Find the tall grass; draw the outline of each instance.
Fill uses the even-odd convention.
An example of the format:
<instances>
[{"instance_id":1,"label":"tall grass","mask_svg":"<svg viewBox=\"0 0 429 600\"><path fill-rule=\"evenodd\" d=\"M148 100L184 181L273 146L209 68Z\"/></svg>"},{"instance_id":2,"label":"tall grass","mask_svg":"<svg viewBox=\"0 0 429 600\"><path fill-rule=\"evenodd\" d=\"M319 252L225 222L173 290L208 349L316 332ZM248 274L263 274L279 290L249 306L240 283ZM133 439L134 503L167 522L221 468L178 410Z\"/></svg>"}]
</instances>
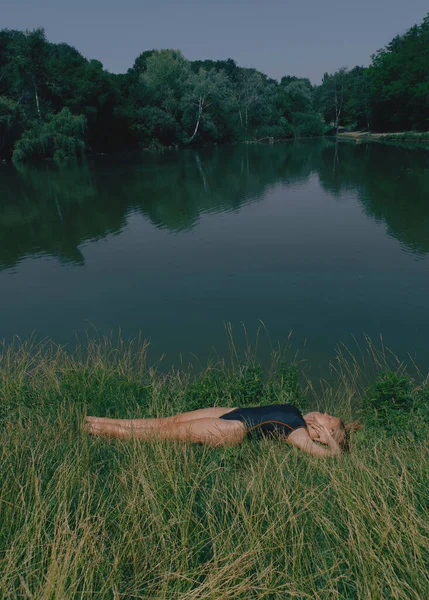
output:
<instances>
[{"instance_id":1,"label":"tall grass","mask_svg":"<svg viewBox=\"0 0 429 600\"><path fill-rule=\"evenodd\" d=\"M425 143L429 142L429 132L425 132L407 131L409 132L387 133L371 133L363 134L359 139L364 142L374 140L384 142L421 142Z\"/></svg>"},{"instance_id":2,"label":"tall grass","mask_svg":"<svg viewBox=\"0 0 429 600\"><path fill-rule=\"evenodd\" d=\"M385 134L380 136L380 139L385 140L394 140L413 141L417 141L429 142L429 132L420 132L410 131L412 132L395 133Z\"/></svg>"},{"instance_id":3,"label":"tall grass","mask_svg":"<svg viewBox=\"0 0 429 600\"><path fill-rule=\"evenodd\" d=\"M56 346L17 342L0 350L0 460L0 595L2 599L28 598L58 600L81 598L170 600L335 599L429 598L428 425L415 437L413 415L408 430L389 436L383 428L372 426L356 435L351 454L339 461L315 459L275 440L248 441L234 448L214 448L173 442L108 440L86 436L81 427L85 413L123 417L162 416L201 406L293 402L302 407L328 407L347 420L358 410L368 384L363 376L362 363L341 349L333 363L337 379L334 384L323 383L317 394L295 365L286 365L276 355L268 377L249 352L243 361L236 354L231 364L219 362L197 374L177 369L163 375L147 366L145 345L119 342L116 348L100 340L71 355ZM386 369L389 357L370 346L364 360L378 371ZM408 376L402 363L393 367L410 381L411 395L427 385L422 375Z\"/></svg>"}]
</instances>

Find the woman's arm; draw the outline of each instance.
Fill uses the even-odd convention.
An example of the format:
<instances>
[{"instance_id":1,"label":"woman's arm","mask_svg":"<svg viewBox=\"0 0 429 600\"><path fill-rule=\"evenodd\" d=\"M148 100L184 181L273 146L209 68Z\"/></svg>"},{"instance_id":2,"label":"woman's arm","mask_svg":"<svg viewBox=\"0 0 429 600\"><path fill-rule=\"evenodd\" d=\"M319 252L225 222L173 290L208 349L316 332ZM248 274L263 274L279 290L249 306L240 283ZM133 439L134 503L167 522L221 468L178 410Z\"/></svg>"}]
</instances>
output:
<instances>
[{"instance_id":1,"label":"woman's arm","mask_svg":"<svg viewBox=\"0 0 429 600\"><path fill-rule=\"evenodd\" d=\"M321 457L337 457L341 456L341 449L330 433L326 429L328 444L328 448L316 444L310 437L306 429L300 428L290 434L287 439L288 443L298 448L311 455ZM322 426L318 425L316 426L322 428Z\"/></svg>"}]
</instances>

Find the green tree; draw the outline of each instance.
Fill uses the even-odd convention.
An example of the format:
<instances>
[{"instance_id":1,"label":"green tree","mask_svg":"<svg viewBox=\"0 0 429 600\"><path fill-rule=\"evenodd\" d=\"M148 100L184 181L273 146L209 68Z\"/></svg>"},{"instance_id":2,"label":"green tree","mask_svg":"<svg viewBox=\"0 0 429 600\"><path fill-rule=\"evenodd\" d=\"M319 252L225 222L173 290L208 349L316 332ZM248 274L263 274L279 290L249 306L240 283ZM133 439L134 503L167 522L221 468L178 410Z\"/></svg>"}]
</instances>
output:
<instances>
[{"instance_id":1,"label":"green tree","mask_svg":"<svg viewBox=\"0 0 429 600\"><path fill-rule=\"evenodd\" d=\"M153 52L146 62L146 70L141 76L141 80L150 94L153 102L165 110L169 114L173 116L177 115L180 105L181 98L189 81L190 69L189 63L180 51L176 50L162 50Z\"/></svg>"},{"instance_id":2,"label":"green tree","mask_svg":"<svg viewBox=\"0 0 429 600\"><path fill-rule=\"evenodd\" d=\"M367 69L357 66L348 73L349 83L349 93L344 108L343 116L346 122L355 126L360 129L365 128L370 130L371 124L371 87Z\"/></svg>"},{"instance_id":3,"label":"green tree","mask_svg":"<svg viewBox=\"0 0 429 600\"><path fill-rule=\"evenodd\" d=\"M42 110L40 93L40 89L45 82L46 76L45 58L48 46L44 31L41 27L32 31L26 31L23 36L16 36L12 41L10 49L11 54L13 54L12 67L15 91L20 95L21 100L23 97L32 98L37 116L41 121L42 117Z\"/></svg>"},{"instance_id":4,"label":"green tree","mask_svg":"<svg viewBox=\"0 0 429 600\"><path fill-rule=\"evenodd\" d=\"M396 131L413 129L424 130L429 130L429 13L420 26L414 26L401 36L397 36L384 48L378 51L373 57L372 64L369 69L369 75L372 91L372 111L375 130L391 130Z\"/></svg>"},{"instance_id":5,"label":"green tree","mask_svg":"<svg viewBox=\"0 0 429 600\"><path fill-rule=\"evenodd\" d=\"M295 78L286 84L283 83L286 78L283 78L280 88L280 92L285 111L289 113L297 112L300 113L311 113L313 110L313 91L311 83L308 79L301 79Z\"/></svg>"},{"instance_id":6,"label":"green tree","mask_svg":"<svg viewBox=\"0 0 429 600\"><path fill-rule=\"evenodd\" d=\"M348 100L350 88L350 82L346 68L343 67L333 74L325 73L322 81L322 85L318 88L317 94L319 107L327 123L332 123L338 135L341 118L342 118L345 106Z\"/></svg>"},{"instance_id":7,"label":"green tree","mask_svg":"<svg viewBox=\"0 0 429 600\"><path fill-rule=\"evenodd\" d=\"M214 69L207 71L203 68L200 68L198 73L190 72L188 78L186 89L182 98L185 113L188 108L191 113L195 114L195 126L188 143L192 143L196 136L202 120L206 117L208 110L212 107L214 103L220 104L225 98L227 91L228 80L225 74L222 70L218 71Z\"/></svg>"},{"instance_id":8,"label":"green tree","mask_svg":"<svg viewBox=\"0 0 429 600\"><path fill-rule=\"evenodd\" d=\"M228 93L231 100L237 110L240 122L241 128L247 132L249 127L249 111L254 103L261 99L264 81L263 75L254 69L241 69L236 81L230 81Z\"/></svg>"},{"instance_id":9,"label":"green tree","mask_svg":"<svg viewBox=\"0 0 429 600\"><path fill-rule=\"evenodd\" d=\"M4 96L0 96L0 149L5 148L10 148L18 137L20 126L20 114L18 102Z\"/></svg>"},{"instance_id":10,"label":"green tree","mask_svg":"<svg viewBox=\"0 0 429 600\"><path fill-rule=\"evenodd\" d=\"M85 147L84 137L86 126L86 120L84 116L73 116L68 108L63 108L61 112L53 117L48 121L42 123L38 121L34 122L31 128L27 130L17 142L13 154L13 161L20 162L34 158L51 157L57 162L68 159L74 158L84 153Z\"/></svg>"}]
</instances>

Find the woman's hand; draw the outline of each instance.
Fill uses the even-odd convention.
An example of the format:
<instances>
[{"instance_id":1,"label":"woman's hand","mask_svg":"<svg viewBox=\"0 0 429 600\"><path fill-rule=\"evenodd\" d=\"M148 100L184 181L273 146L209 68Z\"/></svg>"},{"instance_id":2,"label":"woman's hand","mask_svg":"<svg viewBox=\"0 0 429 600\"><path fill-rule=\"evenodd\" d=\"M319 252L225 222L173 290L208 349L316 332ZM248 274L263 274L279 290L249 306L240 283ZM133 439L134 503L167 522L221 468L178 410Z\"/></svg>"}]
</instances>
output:
<instances>
[{"instance_id":1,"label":"woman's hand","mask_svg":"<svg viewBox=\"0 0 429 600\"><path fill-rule=\"evenodd\" d=\"M325 426L321 424L316 420L311 423L311 427L315 430L319 437L319 439L322 443L326 443L332 456L341 456L342 453L340 447L336 441L333 437L331 433Z\"/></svg>"},{"instance_id":2,"label":"woman's hand","mask_svg":"<svg viewBox=\"0 0 429 600\"><path fill-rule=\"evenodd\" d=\"M298 448L311 455L319 457L338 457L342 454L340 448L329 432L321 425L318 422L314 429L326 442L328 448L325 447L315 442L310 436L307 429L303 428L299 428L293 431L287 438L287 443Z\"/></svg>"}]
</instances>

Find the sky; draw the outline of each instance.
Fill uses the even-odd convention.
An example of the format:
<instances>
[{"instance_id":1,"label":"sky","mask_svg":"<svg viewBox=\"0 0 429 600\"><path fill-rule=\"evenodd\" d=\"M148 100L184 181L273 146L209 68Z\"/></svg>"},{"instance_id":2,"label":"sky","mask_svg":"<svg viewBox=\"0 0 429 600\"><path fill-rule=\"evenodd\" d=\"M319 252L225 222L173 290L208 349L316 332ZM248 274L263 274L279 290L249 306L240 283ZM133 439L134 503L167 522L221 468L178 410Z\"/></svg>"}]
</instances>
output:
<instances>
[{"instance_id":1,"label":"sky","mask_svg":"<svg viewBox=\"0 0 429 600\"><path fill-rule=\"evenodd\" d=\"M343 66L368 65L372 53L384 46L397 34L403 33L414 24L420 23L429 11L429 0L155 0L42 0L0 0L0 28L25 30L44 26L49 42L65 42L75 47L86 57L100 60L106 69L115 73L122 73L132 66L136 57L144 50L167 48L180 49L188 60L233 58L239 66L255 68L278 80L284 75L307 77L314 83L320 83L324 72L332 72Z\"/></svg>"}]
</instances>

